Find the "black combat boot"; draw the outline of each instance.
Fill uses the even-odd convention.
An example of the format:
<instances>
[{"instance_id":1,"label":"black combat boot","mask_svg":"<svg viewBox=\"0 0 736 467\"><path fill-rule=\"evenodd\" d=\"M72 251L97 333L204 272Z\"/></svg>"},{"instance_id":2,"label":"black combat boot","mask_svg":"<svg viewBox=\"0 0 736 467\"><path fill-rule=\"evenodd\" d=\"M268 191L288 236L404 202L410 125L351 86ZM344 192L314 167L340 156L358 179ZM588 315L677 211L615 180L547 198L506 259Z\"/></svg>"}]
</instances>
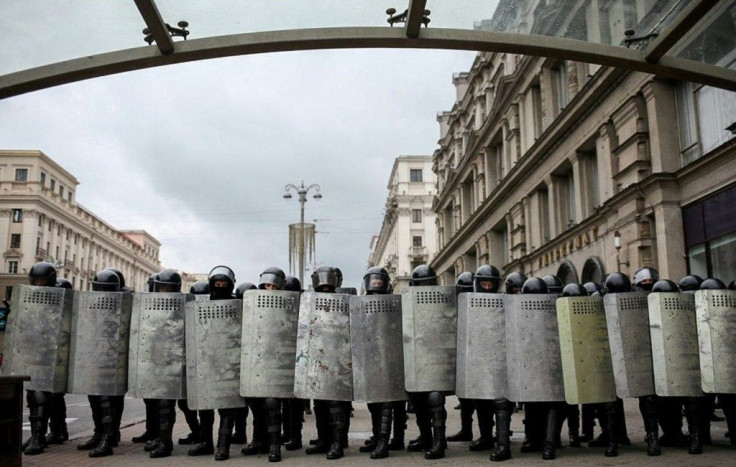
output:
<instances>
[{"instance_id":1,"label":"black combat boot","mask_svg":"<svg viewBox=\"0 0 736 467\"><path fill-rule=\"evenodd\" d=\"M618 454L618 436L613 435L619 432L617 427L619 419L618 414L618 407L616 402L610 402L605 404L607 416L607 430L609 434L609 438L604 455L607 457L616 457Z\"/></svg>"},{"instance_id":2,"label":"black combat boot","mask_svg":"<svg viewBox=\"0 0 736 467\"><path fill-rule=\"evenodd\" d=\"M405 447L405 431L407 427L406 402L401 401L392 403L393 411L393 437L389 443L388 450L403 450Z\"/></svg>"},{"instance_id":3,"label":"black combat boot","mask_svg":"<svg viewBox=\"0 0 736 467\"><path fill-rule=\"evenodd\" d=\"M315 400L314 406L314 410L317 432L317 438L314 444L309 447L304 452L309 455L316 454L322 454L327 453L330 449L330 408L327 401Z\"/></svg>"},{"instance_id":4,"label":"black combat boot","mask_svg":"<svg viewBox=\"0 0 736 467\"><path fill-rule=\"evenodd\" d=\"M155 441L158 437L158 422L157 418L158 404L156 399L144 399L145 411L146 413L145 430L140 436L135 436L130 440L134 443L145 443L151 441Z\"/></svg>"},{"instance_id":5,"label":"black combat boot","mask_svg":"<svg viewBox=\"0 0 736 467\"><path fill-rule=\"evenodd\" d=\"M547 408L545 432L542 450L542 458L545 460L552 460L556 458L556 445L555 441L557 428L558 410L555 406L556 403L548 403Z\"/></svg>"},{"instance_id":6,"label":"black combat boot","mask_svg":"<svg viewBox=\"0 0 736 467\"><path fill-rule=\"evenodd\" d=\"M586 442L592 441L594 437L595 417L595 404L583 404L581 413L582 423L582 435L579 439L581 443Z\"/></svg>"},{"instance_id":7,"label":"black combat boot","mask_svg":"<svg viewBox=\"0 0 736 467\"><path fill-rule=\"evenodd\" d=\"M269 454L269 462L281 462L281 452L280 448L281 442L281 412L280 401L275 398L267 398L265 401L265 405L267 421L268 444Z\"/></svg>"},{"instance_id":8,"label":"black combat boot","mask_svg":"<svg viewBox=\"0 0 736 467\"><path fill-rule=\"evenodd\" d=\"M331 442L329 450L327 453L326 458L332 460L344 457L344 450L343 450L346 425L346 419L349 415L345 410L345 405L339 401L331 401L329 408L329 421L331 430Z\"/></svg>"},{"instance_id":9,"label":"black combat boot","mask_svg":"<svg viewBox=\"0 0 736 467\"><path fill-rule=\"evenodd\" d=\"M150 451L149 458L161 458L170 456L173 450L172 432L176 417L174 400L158 400L158 419L160 423L159 428L159 437L154 448Z\"/></svg>"},{"instance_id":10,"label":"black combat boot","mask_svg":"<svg viewBox=\"0 0 736 467\"><path fill-rule=\"evenodd\" d=\"M231 444L246 444L247 442L246 426L249 409L247 406L242 408L234 409L235 411L234 432L231 439Z\"/></svg>"},{"instance_id":11,"label":"black combat boot","mask_svg":"<svg viewBox=\"0 0 736 467\"><path fill-rule=\"evenodd\" d=\"M494 401L494 406L497 425L497 432L498 436L496 449L490 456L491 461L497 462L511 459L510 442L510 427L513 405L509 400Z\"/></svg>"},{"instance_id":12,"label":"black combat boot","mask_svg":"<svg viewBox=\"0 0 736 467\"><path fill-rule=\"evenodd\" d=\"M380 419L375 450L370 455L371 459L381 459L389 456L389 443L393 414L392 403L383 403L380 408Z\"/></svg>"},{"instance_id":13,"label":"black combat boot","mask_svg":"<svg viewBox=\"0 0 736 467\"><path fill-rule=\"evenodd\" d=\"M253 428L251 442L241 449L241 453L246 456L251 455L258 455L268 452L267 417L265 406L265 399L261 398L250 398L248 400L253 416Z\"/></svg>"},{"instance_id":14,"label":"black combat boot","mask_svg":"<svg viewBox=\"0 0 736 467\"><path fill-rule=\"evenodd\" d=\"M474 400L470 399L459 399L460 405L461 427L460 431L453 435L447 437L447 442L457 442L472 441L473 439L472 425L473 419L472 417L475 410Z\"/></svg>"},{"instance_id":15,"label":"black combat boot","mask_svg":"<svg viewBox=\"0 0 736 467\"><path fill-rule=\"evenodd\" d=\"M214 453L213 438L214 410L204 410L199 411L200 423L200 442L194 447L188 450L188 455L193 456L210 455Z\"/></svg>"},{"instance_id":16,"label":"black combat boot","mask_svg":"<svg viewBox=\"0 0 736 467\"><path fill-rule=\"evenodd\" d=\"M220 418L220 426L218 432L218 439L215 454L215 460L220 461L229 459L230 455L230 451L231 439L233 431L235 410L231 409L222 409L218 411Z\"/></svg>"},{"instance_id":17,"label":"black combat boot","mask_svg":"<svg viewBox=\"0 0 736 467\"><path fill-rule=\"evenodd\" d=\"M413 400L414 410L417 425L420 433L418 437L408 443L407 450L410 452L425 452L431 447L432 441L432 428L426 394L416 394L410 399Z\"/></svg>"},{"instance_id":18,"label":"black combat boot","mask_svg":"<svg viewBox=\"0 0 736 467\"><path fill-rule=\"evenodd\" d=\"M658 424L654 396L644 396L639 398L639 408L644 424L646 433L647 451L647 456L657 456L661 455L661 448L659 443Z\"/></svg>"},{"instance_id":19,"label":"black combat boot","mask_svg":"<svg viewBox=\"0 0 736 467\"><path fill-rule=\"evenodd\" d=\"M186 399L181 399L177 401L179 409L183 412L187 424L190 430L189 434L183 438L178 438L178 445L185 445L198 444L200 441L200 427L196 411L189 409Z\"/></svg>"},{"instance_id":20,"label":"black combat boot","mask_svg":"<svg viewBox=\"0 0 736 467\"><path fill-rule=\"evenodd\" d=\"M701 409L702 398L697 398L691 397L686 399L685 405L686 415L690 437L690 442L688 450L689 454L703 454L702 431L702 407Z\"/></svg>"},{"instance_id":21,"label":"black combat boot","mask_svg":"<svg viewBox=\"0 0 736 467\"><path fill-rule=\"evenodd\" d=\"M487 400L476 400L475 402L476 411L480 433L480 437L469 444L469 451L480 451L492 449L494 445L493 432L494 423L493 420L493 401Z\"/></svg>"},{"instance_id":22,"label":"black combat boot","mask_svg":"<svg viewBox=\"0 0 736 467\"><path fill-rule=\"evenodd\" d=\"M377 446L378 433L380 429L382 408L382 403L369 403L368 408L371 418L372 435L365 441L364 446L359 447L359 452L373 452Z\"/></svg>"},{"instance_id":23,"label":"black combat boot","mask_svg":"<svg viewBox=\"0 0 736 467\"><path fill-rule=\"evenodd\" d=\"M425 453L425 459L437 459L444 458L447 445L447 441L445 435L447 413L444 406L445 400L444 395L438 392L431 392L428 398L432 431L432 443L429 449Z\"/></svg>"},{"instance_id":24,"label":"black combat boot","mask_svg":"<svg viewBox=\"0 0 736 467\"><path fill-rule=\"evenodd\" d=\"M46 418L43 404L29 408L29 418L31 430L31 437L23 452L27 455L35 455L43 453L46 446Z\"/></svg>"},{"instance_id":25,"label":"black combat boot","mask_svg":"<svg viewBox=\"0 0 736 467\"><path fill-rule=\"evenodd\" d=\"M113 445L117 444L115 424L116 417L115 410L111 396L100 396L100 411L101 415L102 435L100 442L94 449L89 452L89 457L93 458L109 456L113 454Z\"/></svg>"},{"instance_id":26,"label":"black combat boot","mask_svg":"<svg viewBox=\"0 0 736 467\"><path fill-rule=\"evenodd\" d=\"M578 405L567 404L567 418L569 442L569 446L576 448L581 447L580 434L580 411Z\"/></svg>"},{"instance_id":27,"label":"black combat boot","mask_svg":"<svg viewBox=\"0 0 736 467\"><path fill-rule=\"evenodd\" d=\"M287 451L297 450L302 448L302 435L303 419L304 405L302 400L298 399L291 399L286 402L287 409L289 414L288 420L289 426L289 440L283 445Z\"/></svg>"},{"instance_id":28,"label":"black combat boot","mask_svg":"<svg viewBox=\"0 0 736 467\"><path fill-rule=\"evenodd\" d=\"M525 438L519 450L523 453L537 452L542 450L544 435L544 428L546 425L546 412L544 403L534 402L536 403L528 403L524 404L524 418L523 422L524 426Z\"/></svg>"},{"instance_id":29,"label":"black combat boot","mask_svg":"<svg viewBox=\"0 0 736 467\"><path fill-rule=\"evenodd\" d=\"M46 437L46 445L57 444L62 444L69 439L69 435L66 423L66 407L64 397L64 393L53 393L49 405L49 433Z\"/></svg>"}]
</instances>

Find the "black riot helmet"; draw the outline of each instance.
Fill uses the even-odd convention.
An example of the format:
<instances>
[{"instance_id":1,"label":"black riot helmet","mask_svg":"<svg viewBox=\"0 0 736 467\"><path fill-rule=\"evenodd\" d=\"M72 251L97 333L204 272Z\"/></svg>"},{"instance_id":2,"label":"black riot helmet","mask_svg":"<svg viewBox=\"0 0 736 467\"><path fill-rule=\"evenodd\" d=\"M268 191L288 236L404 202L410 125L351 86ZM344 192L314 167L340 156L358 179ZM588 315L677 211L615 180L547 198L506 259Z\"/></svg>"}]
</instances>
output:
<instances>
[{"instance_id":1,"label":"black riot helmet","mask_svg":"<svg viewBox=\"0 0 736 467\"><path fill-rule=\"evenodd\" d=\"M653 284L651 292L654 293L677 292L681 291L674 281L666 279L662 279Z\"/></svg>"},{"instance_id":2,"label":"black riot helmet","mask_svg":"<svg viewBox=\"0 0 736 467\"><path fill-rule=\"evenodd\" d=\"M564 285L559 277L555 275L545 275L542 279L547 285L548 293L553 294L559 294L563 292Z\"/></svg>"},{"instance_id":3,"label":"black riot helmet","mask_svg":"<svg viewBox=\"0 0 736 467\"><path fill-rule=\"evenodd\" d=\"M339 267L335 267L334 269L337 277L337 284L336 288L338 288L342 286L343 282L343 274Z\"/></svg>"},{"instance_id":4,"label":"black riot helmet","mask_svg":"<svg viewBox=\"0 0 736 467\"><path fill-rule=\"evenodd\" d=\"M515 294L520 293L524 284L527 279L526 275L520 272L512 272L506 276L505 283L505 293L510 294Z\"/></svg>"},{"instance_id":5,"label":"black riot helmet","mask_svg":"<svg viewBox=\"0 0 736 467\"><path fill-rule=\"evenodd\" d=\"M181 275L176 270L170 269L165 269L154 276L153 292L181 292L182 280Z\"/></svg>"},{"instance_id":6,"label":"black riot helmet","mask_svg":"<svg viewBox=\"0 0 736 467\"><path fill-rule=\"evenodd\" d=\"M657 270L653 268L648 267L644 267L636 271L634 277L634 285L638 290L643 291L651 291L652 287L659 279L659 274Z\"/></svg>"},{"instance_id":7,"label":"black riot helmet","mask_svg":"<svg viewBox=\"0 0 736 467\"><path fill-rule=\"evenodd\" d=\"M439 284L438 279L434 270L427 264L423 264L416 267L412 272L411 278L409 282L409 286L435 286Z\"/></svg>"},{"instance_id":8,"label":"black riot helmet","mask_svg":"<svg viewBox=\"0 0 736 467\"><path fill-rule=\"evenodd\" d=\"M120 278L115 272L109 269L105 269L98 272L94 277L92 281L92 291L113 292L121 292Z\"/></svg>"},{"instance_id":9,"label":"black riot helmet","mask_svg":"<svg viewBox=\"0 0 736 467\"><path fill-rule=\"evenodd\" d=\"M687 275L680 279L679 284L678 284L681 291L685 292L698 290L703 280L700 276L694 275Z\"/></svg>"},{"instance_id":10,"label":"black riot helmet","mask_svg":"<svg viewBox=\"0 0 736 467\"><path fill-rule=\"evenodd\" d=\"M285 281L284 290L289 291L294 291L301 292L302 288L301 283L297 277L291 275L287 275Z\"/></svg>"},{"instance_id":11,"label":"black riot helmet","mask_svg":"<svg viewBox=\"0 0 736 467\"><path fill-rule=\"evenodd\" d=\"M588 296L588 291L583 285L576 283L572 283L565 285L562 291L562 297L583 297Z\"/></svg>"},{"instance_id":12,"label":"black riot helmet","mask_svg":"<svg viewBox=\"0 0 736 467\"><path fill-rule=\"evenodd\" d=\"M724 282L717 278L706 278L700 285L700 290L723 290L727 288Z\"/></svg>"},{"instance_id":13,"label":"black riot helmet","mask_svg":"<svg viewBox=\"0 0 736 467\"><path fill-rule=\"evenodd\" d=\"M457 293L469 292L473 292L473 284L474 274L469 271L465 271L460 274L457 279L456 284Z\"/></svg>"},{"instance_id":14,"label":"black riot helmet","mask_svg":"<svg viewBox=\"0 0 736 467\"><path fill-rule=\"evenodd\" d=\"M244 294L246 292L244 291L258 289L258 287L254 284L250 282L245 282L238 284L234 292L235 299L236 298L241 300Z\"/></svg>"},{"instance_id":15,"label":"black riot helmet","mask_svg":"<svg viewBox=\"0 0 736 467\"><path fill-rule=\"evenodd\" d=\"M312 284L315 291L319 292L334 293L339 283L337 274L334 267L323 265L316 268L311 275Z\"/></svg>"},{"instance_id":16,"label":"black riot helmet","mask_svg":"<svg viewBox=\"0 0 736 467\"><path fill-rule=\"evenodd\" d=\"M736 280L734 280L729 283L728 288L730 290L736 290Z\"/></svg>"},{"instance_id":17,"label":"black riot helmet","mask_svg":"<svg viewBox=\"0 0 736 467\"><path fill-rule=\"evenodd\" d=\"M630 280L628 276L619 272L615 272L608 275L604 282L605 293L620 293L631 292L632 288Z\"/></svg>"},{"instance_id":18,"label":"black riot helmet","mask_svg":"<svg viewBox=\"0 0 736 467\"><path fill-rule=\"evenodd\" d=\"M277 290L281 290L284 288L286 276L283 270L276 267L269 267L261 273L258 287L260 289Z\"/></svg>"},{"instance_id":19,"label":"black riot helmet","mask_svg":"<svg viewBox=\"0 0 736 467\"><path fill-rule=\"evenodd\" d=\"M29 285L52 287L56 286L57 278L57 272L55 268L51 263L45 262L40 262L33 265L28 273L29 281Z\"/></svg>"},{"instance_id":20,"label":"black riot helmet","mask_svg":"<svg viewBox=\"0 0 736 467\"><path fill-rule=\"evenodd\" d=\"M473 278L473 291L477 293L497 293L500 286L501 279L499 270L494 265L481 265L476 271Z\"/></svg>"},{"instance_id":21,"label":"black riot helmet","mask_svg":"<svg viewBox=\"0 0 736 467\"><path fill-rule=\"evenodd\" d=\"M601 296L605 295L605 290L602 284L597 283L593 282L588 282L582 285L586 289L588 296L596 296L600 295ZM563 291L564 293L564 288Z\"/></svg>"},{"instance_id":22,"label":"black riot helmet","mask_svg":"<svg viewBox=\"0 0 736 467\"><path fill-rule=\"evenodd\" d=\"M212 299L227 299L231 298L233 290L235 286L235 275L231 268L221 265L213 268L210 272L208 278L210 297Z\"/></svg>"},{"instance_id":23,"label":"black riot helmet","mask_svg":"<svg viewBox=\"0 0 736 467\"><path fill-rule=\"evenodd\" d=\"M387 269L376 266L368 269L363 277L363 287L367 295L378 294L385 294L389 293L391 287L390 283L390 279Z\"/></svg>"},{"instance_id":24,"label":"black riot helmet","mask_svg":"<svg viewBox=\"0 0 736 467\"><path fill-rule=\"evenodd\" d=\"M56 282L56 283L55 287L68 289L72 289L73 287L71 282L64 278L58 278Z\"/></svg>"},{"instance_id":25,"label":"black riot helmet","mask_svg":"<svg viewBox=\"0 0 736 467\"><path fill-rule=\"evenodd\" d=\"M126 288L124 275L123 275L121 271L115 268L113 268L107 267L109 268L104 268L106 269L114 272L118 277L120 281L120 285L121 289L122 290Z\"/></svg>"},{"instance_id":26,"label":"black riot helmet","mask_svg":"<svg viewBox=\"0 0 736 467\"><path fill-rule=\"evenodd\" d=\"M524 282L521 293L524 294L545 294L549 293L546 282L542 279L537 277L531 277Z\"/></svg>"},{"instance_id":27,"label":"black riot helmet","mask_svg":"<svg viewBox=\"0 0 736 467\"><path fill-rule=\"evenodd\" d=\"M157 275L158 274L153 274L148 278L146 283L148 292L153 292L154 290L154 282Z\"/></svg>"},{"instance_id":28,"label":"black riot helmet","mask_svg":"<svg viewBox=\"0 0 736 467\"><path fill-rule=\"evenodd\" d=\"M197 295L209 294L209 283L206 281L198 281L191 285L190 287L189 293Z\"/></svg>"}]
</instances>

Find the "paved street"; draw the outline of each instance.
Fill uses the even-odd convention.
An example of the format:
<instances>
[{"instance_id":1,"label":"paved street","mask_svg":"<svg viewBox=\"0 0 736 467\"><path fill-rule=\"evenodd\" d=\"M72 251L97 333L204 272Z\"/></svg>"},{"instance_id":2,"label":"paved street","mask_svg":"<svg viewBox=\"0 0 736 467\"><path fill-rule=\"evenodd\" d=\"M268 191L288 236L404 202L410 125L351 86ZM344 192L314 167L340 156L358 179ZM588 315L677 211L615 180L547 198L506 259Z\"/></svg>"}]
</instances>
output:
<instances>
[{"instance_id":1,"label":"paved street","mask_svg":"<svg viewBox=\"0 0 736 467\"><path fill-rule=\"evenodd\" d=\"M725 422L714 422L712 426L714 445L706 447L703 455L698 456L688 455L685 449L664 449L661 457L646 457L643 429L635 400L626 400L626 409L628 432L632 442L630 447L621 446L618 458L604 458L602 448L565 448L558 450L557 465L631 465L636 467L654 465L678 466L683 465L707 466L720 465L736 465L736 448L729 445L725 436ZM77 432L70 443L48 449L44 454L37 456L23 456L25 465L35 466L64 465L135 465L168 466L215 464L212 456L201 458L187 457L185 446L176 446L173 456L165 459L150 459L140 444L131 444L130 438L143 432L143 425L139 423L122 429L122 445L115 450L115 456L99 459L90 459L86 453L75 449L79 439L89 436L90 432ZM445 460L425 461L421 453L393 452L387 460L371 461L367 454L358 453L358 448L369 434L370 426L369 414L364 404L355 404L355 415L352 420L350 436L350 448L346 450L346 457L334 464L375 466L380 465L450 465L489 464L489 452L474 453L467 450L467 443L450 443ZM514 414L512 428L515 432L512 442L513 459L503 465L550 465L550 461L542 461L540 453L522 454L518 451L523 437L522 431L521 414ZM313 465L324 465L326 461L324 455L308 456L301 451L293 452L282 450L284 464ZM218 465L268 464L267 455L248 459L240 454L241 445L232 445L231 458L227 463ZM451 396L447 401L448 415L448 435L459 430L459 411L453 409L457 403L457 399ZM143 405L141 401L126 400L126 413L123 419L131 422L133 413L143 415ZM304 442L315 435L313 415L306 415ZM175 429L174 439L184 436L188 430L179 412ZM410 415L407 439L415 437L417 433L414 417ZM77 396L67 398L75 404L84 403ZM80 404L81 418L88 417ZM76 425L81 427L84 422L78 421ZM248 422L250 436L251 417Z\"/></svg>"}]
</instances>

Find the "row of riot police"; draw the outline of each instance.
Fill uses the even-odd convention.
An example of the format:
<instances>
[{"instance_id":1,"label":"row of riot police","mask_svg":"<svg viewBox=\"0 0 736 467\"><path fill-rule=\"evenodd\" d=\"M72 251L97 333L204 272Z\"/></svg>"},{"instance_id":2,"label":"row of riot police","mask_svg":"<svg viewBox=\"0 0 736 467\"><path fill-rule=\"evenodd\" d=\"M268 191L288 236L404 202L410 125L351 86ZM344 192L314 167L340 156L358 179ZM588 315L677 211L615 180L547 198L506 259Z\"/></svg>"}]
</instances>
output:
<instances>
[{"instance_id":1,"label":"row of riot police","mask_svg":"<svg viewBox=\"0 0 736 467\"><path fill-rule=\"evenodd\" d=\"M410 285L400 296L392 294L387 271L371 267L364 276L363 297L343 293L336 267L318 266L311 276L314 291L305 292L278 268L269 268L261 274L258 286L246 283L236 287L235 274L226 266L214 267L207 283L193 285L189 295L181 293L181 277L170 269L152 276L150 293L126 293L116 271L102 270L93 280L93 292L66 293L43 282L14 292L4 374L32 374L32 391L89 394L95 425L94 437L79 446L94 456L110 455L119 441L119 426L124 394L148 400L151 408L144 438L151 458L171 455L174 406L178 400L191 431L179 444L195 444L188 455L214 455L217 460L228 459L233 436L245 435L246 406L253 412L254 437L242 454L267 453L272 463L281 460L282 426L287 433L286 449L300 449L303 400L314 400L318 438L305 451L335 460L344 456L352 401L369 403L373 435L361 450L380 460L394 449L403 449L407 397L413 404L420 436L406 445L409 451L424 451L426 459L444 458L447 441L445 395L455 393L476 408L482 432L473 449L493 449L491 461L511 459L510 424L515 401L524 403L526 439L521 452L542 451L543 459L555 459L562 422L578 404L594 404L605 425L601 443L611 457L626 438L620 398L639 397L651 455L659 454L657 421L667 436L678 438L665 417L684 405L690 423L690 452L702 452L704 403L702 388L729 401L735 391L732 370L697 350L675 366L663 363L673 358L667 342L691 346L696 300L699 329L723 356L734 353L733 337L721 331L733 324L736 298L730 291L684 297L668 281L657 281L654 270L640 271L634 285L661 293L633 292L626 276L616 273L607 278L603 287L562 284L557 278L528 278L515 271L506 277L502 294L500 272L490 264L478 268L462 294L454 286L441 286L429 265L414 269ZM26 345L29 332L51 336L46 347ZM29 454L39 450L41 426L38 422L27 449ZM213 437L215 408L221 414L216 443ZM32 426L39 414L31 409Z\"/></svg>"}]
</instances>

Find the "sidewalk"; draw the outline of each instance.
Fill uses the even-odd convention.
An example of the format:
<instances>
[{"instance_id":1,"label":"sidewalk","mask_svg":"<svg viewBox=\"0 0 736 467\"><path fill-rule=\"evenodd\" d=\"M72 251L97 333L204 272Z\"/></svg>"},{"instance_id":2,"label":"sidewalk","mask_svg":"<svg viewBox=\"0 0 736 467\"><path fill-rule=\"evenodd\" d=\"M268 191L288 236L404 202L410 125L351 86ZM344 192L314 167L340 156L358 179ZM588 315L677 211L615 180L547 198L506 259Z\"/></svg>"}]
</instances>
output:
<instances>
[{"instance_id":1,"label":"sidewalk","mask_svg":"<svg viewBox=\"0 0 736 467\"><path fill-rule=\"evenodd\" d=\"M633 465L637 467L653 465L690 466L736 465L736 448L732 447L724 436L726 431L725 422L714 422L711 429L714 445L706 447L703 455L690 455L684 449L664 448L661 457L647 457L643 428L636 399L625 401L628 432L633 446L620 446L618 458L604 458L602 448L566 448L558 449L557 461L542 461L541 453L521 454L519 450L523 436L522 413L513 414L512 423L512 449L513 459L503 465L568 465ZM78 442L91 436L91 432L82 433L64 445L54 446L37 456L23 456L24 466L91 466L136 465L153 467L195 465L269 465L266 455L245 457L240 454L241 445L232 445L231 450L231 459L225 462L215 462L214 456L190 457L185 454L189 446L175 446L173 456L162 459L150 459L141 444L130 443L131 437L138 435L145 429L141 422L122 428L122 442L113 456L95 459L89 458L87 453L76 449ZM382 460L371 460L366 453L358 453L358 448L370 434L370 418L365 404L355 404L355 414L351 422L350 443L344 459L332 462L336 465L396 466L415 465L490 465L489 452L469 452L466 443L450 443L444 460L426 461L421 453L391 452L390 458ZM324 455L307 456L302 450L290 452L282 449L282 464L317 466L328 463ZM449 397L446 405L448 412L448 434L454 434L459 428L459 411L453 409L457 404L456 397ZM179 411L174 431L174 441L189 432L183 416ZM305 415L304 442L316 436L313 415ZM414 416L410 414L407 433L407 440L418 436ZM250 438L252 415L248 417L248 434ZM563 444L567 445L566 426L563 430ZM477 426L474 421L474 429L477 437Z\"/></svg>"}]
</instances>

